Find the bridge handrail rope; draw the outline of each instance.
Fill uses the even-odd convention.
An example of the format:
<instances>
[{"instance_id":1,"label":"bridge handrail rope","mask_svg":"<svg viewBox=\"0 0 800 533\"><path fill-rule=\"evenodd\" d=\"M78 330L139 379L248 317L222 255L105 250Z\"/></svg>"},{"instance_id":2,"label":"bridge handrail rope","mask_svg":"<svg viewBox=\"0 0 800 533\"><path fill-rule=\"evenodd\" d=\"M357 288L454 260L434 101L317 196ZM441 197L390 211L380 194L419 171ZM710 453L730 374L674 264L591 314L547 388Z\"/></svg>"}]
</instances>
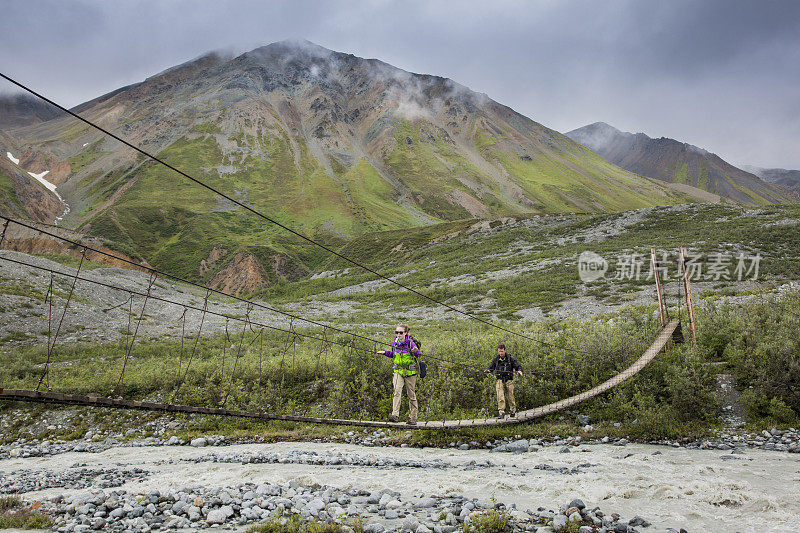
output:
<instances>
[{"instance_id":1,"label":"bridge handrail rope","mask_svg":"<svg viewBox=\"0 0 800 533\"><path fill-rule=\"evenodd\" d=\"M182 325L181 326L181 336L179 357L177 370L176 377L178 379L180 378L184 351L184 344L186 333L186 314L188 310L184 305L183 312L181 318Z\"/></svg>"},{"instance_id":2,"label":"bridge handrail rope","mask_svg":"<svg viewBox=\"0 0 800 533\"><path fill-rule=\"evenodd\" d=\"M147 292L144 296L142 307L134 332L127 346L126 352L124 357L122 369L115 390L118 395L121 395L124 385L124 378L128 361L132 352L132 349L140 327L144 317L147 303L151 296L152 288L156 278L155 274L151 274L148 285Z\"/></svg>"},{"instance_id":3,"label":"bridge handrail rope","mask_svg":"<svg viewBox=\"0 0 800 533\"><path fill-rule=\"evenodd\" d=\"M52 317L54 294L54 277L53 273L50 273L50 279L48 287L48 291L45 298L45 302L48 306L48 338L47 340L48 352L49 354L49 349L52 338ZM50 386L49 373L46 380L47 384L48 390L50 390Z\"/></svg>"},{"instance_id":4,"label":"bridge handrail rope","mask_svg":"<svg viewBox=\"0 0 800 533\"><path fill-rule=\"evenodd\" d=\"M171 403L175 401L182 385L188 375L189 369L196 352L208 308L208 304L209 292L207 291L204 301L204 305L201 311L201 318L200 322L191 353L190 353L186 368L182 378L179 379L176 389L172 396ZM183 307L186 309L187 305Z\"/></svg>"},{"instance_id":5,"label":"bridge handrail rope","mask_svg":"<svg viewBox=\"0 0 800 533\"><path fill-rule=\"evenodd\" d=\"M74 275L46 267L9 258L0 256L0 261L6 261L28 267L54 273L54 274L70 278L75 277ZM136 296L147 297L146 293L124 288L103 282L79 276L76 276L77 280L95 284L104 287L129 293ZM184 306L192 310L203 312L205 310L194 306L171 300L151 294L148 298L177 306ZM205 309L206 313L239 322L244 321L241 318ZM276 326L265 324L258 322L253 322L258 326L274 330L289 333L286 329ZM322 340L318 337L312 335L296 331L295 336L318 340ZM334 341L331 341L337 344L342 344Z\"/></svg>"},{"instance_id":6,"label":"bridge handrail rope","mask_svg":"<svg viewBox=\"0 0 800 533\"><path fill-rule=\"evenodd\" d=\"M166 162L161 159L87 119L49 99L23 84L1 72L0 77L56 107L68 114L151 159L159 163L198 185L222 197L249 212L310 243L323 249L331 254L397 286L457 313L510 334L546 345L551 346L549 343L500 326L482 318L435 299L401 283L363 264L340 253L326 245L319 242L264 214L258 210L226 194Z\"/></svg>"},{"instance_id":7,"label":"bridge handrail rope","mask_svg":"<svg viewBox=\"0 0 800 533\"><path fill-rule=\"evenodd\" d=\"M86 254L86 251L84 247L79 265L75 273L73 281L60 319L54 336L51 343L48 338L48 356L43 371L36 388L38 391L46 377L49 384L49 373L51 360L55 347L57 339L59 334L74 291L75 286L79 277L80 272L84 262Z\"/></svg>"},{"instance_id":8,"label":"bridge handrail rope","mask_svg":"<svg viewBox=\"0 0 800 533\"><path fill-rule=\"evenodd\" d=\"M238 348L235 357L229 385L227 392L223 400L222 405L224 407L233 388L239 359L243 356L242 352L244 345L245 333L250 325L250 314L252 310L252 306L250 305L247 310L245 318L245 324L241 331L241 335Z\"/></svg>"}]
</instances>

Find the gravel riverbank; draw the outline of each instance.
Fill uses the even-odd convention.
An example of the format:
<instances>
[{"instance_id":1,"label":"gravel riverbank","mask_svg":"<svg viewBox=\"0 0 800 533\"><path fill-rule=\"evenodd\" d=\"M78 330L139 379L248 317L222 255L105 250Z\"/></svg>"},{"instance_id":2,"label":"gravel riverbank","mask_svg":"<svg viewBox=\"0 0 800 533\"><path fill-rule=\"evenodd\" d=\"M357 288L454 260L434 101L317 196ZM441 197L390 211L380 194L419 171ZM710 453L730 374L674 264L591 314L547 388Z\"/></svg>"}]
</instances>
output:
<instances>
[{"instance_id":1,"label":"gravel riverbank","mask_svg":"<svg viewBox=\"0 0 800 533\"><path fill-rule=\"evenodd\" d=\"M8 456L0 461L0 486L17 486L17 494L29 501L39 500L56 515L63 531L123 528L202 528L217 524L240 529L270 517L298 516L337 520L347 525L360 516L371 533L380 533L383 529L447 533L495 507L508 510L514 529L531 531L573 520L588 528L582 531L661 531L685 529L691 531L793 531L800 517L800 455L743 447L735 455L728 450L692 449L636 444L620 446L598 444L530 446L524 452L519 441L508 454L481 449L375 447L332 443L229 444L222 438L220 447L208 446L218 439L211 437L201 445L111 446L93 453L71 451L34 457ZM586 507L569 504L580 498ZM96 472L89 486L84 483Z\"/></svg>"}]
</instances>

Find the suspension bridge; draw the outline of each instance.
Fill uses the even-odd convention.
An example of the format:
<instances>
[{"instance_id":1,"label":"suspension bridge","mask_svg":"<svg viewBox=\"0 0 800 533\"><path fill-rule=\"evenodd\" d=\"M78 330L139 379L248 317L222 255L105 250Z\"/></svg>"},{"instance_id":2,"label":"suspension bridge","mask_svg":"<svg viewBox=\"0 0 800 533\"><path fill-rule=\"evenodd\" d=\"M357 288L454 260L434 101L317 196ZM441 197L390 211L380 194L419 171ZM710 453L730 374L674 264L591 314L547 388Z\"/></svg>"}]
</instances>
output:
<instances>
[{"instance_id":1,"label":"suspension bridge","mask_svg":"<svg viewBox=\"0 0 800 533\"><path fill-rule=\"evenodd\" d=\"M43 264L24 254L0 253L0 262L37 272L50 279L44 300L47 307L47 337L46 358L35 387L7 389L0 375L0 400L125 409L170 413L226 416L268 421L277 420L306 423L413 429L447 429L519 424L554 413L595 397L629 380L649 364L672 338L680 338L680 322L665 315L660 284L657 289L661 306L661 328L649 347L626 368L588 390L548 404L518 411L515 418L473 418L425 420L412 427L403 423L359 418L315 417L267 410L238 410L225 408L227 400L243 373L240 362L247 347L258 341L260 345L258 367L261 372L265 331L287 336L281 354L280 369L283 374L295 371L294 359L286 361L290 346L300 339L320 343L314 372L324 371L329 352L338 348L350 367L355 353L375 355L375 348L383 343L369 336L282 310L267 304L206 286L136 262L84 241L78 237L70 238L51 229L7 217L0 217L3 222L0 249L15 249L8 229L20 228L61 244L77 253L79 264L73 269L55 263ZM63 328L79 283L119 293L116 307L127 308L128 323L122 340L123 348L118 378L112 391L102 394L72 394L68 392L54 392L50 381L52 368L57 362ZM174 307L183 323L180 344L180 356L174 371L177 382L170 401L152 402L126 398L125 377L134 353L134 346L147 313L147 305L155 302ZM469 313L401 283L292 229L201 181L0 73L2 77L200 186L288 232L373 275L448 310L507 334L551 348L571 351L582 356L580 365L591 367L594 354L580 349L559 347ZM232 344L229 359L233 361L226 388L217 407L185 405L177 402L180 392L185 388L192 364L198 357L205 319L212 316L225 320L225 348L222 353L222 383L224 378L227 347L231 339L228 330L228 323L238 323L238 346ZM137 289L123 286L103 277L92 276L84 267L87 258L128 267L148 274L147 288ZM169 279L206 293L201 306L178 301L152 291L157 279ZM231 299L246 307L245 317L213 308L212 295ZM423 357L437 365L483 372L483 367L426 353ZM278 315L289 321L288 327L255 319L252 312L256 309ZM186 335L186 313L196 313L200 316L197 332ZM55 304L57 288L64 283L69 287L60 309ZM556 367L526 369L529 374L544 374L558 372ZM246 347L245 336L249 331L251 338Z\"/></svg>"}]
</instances>

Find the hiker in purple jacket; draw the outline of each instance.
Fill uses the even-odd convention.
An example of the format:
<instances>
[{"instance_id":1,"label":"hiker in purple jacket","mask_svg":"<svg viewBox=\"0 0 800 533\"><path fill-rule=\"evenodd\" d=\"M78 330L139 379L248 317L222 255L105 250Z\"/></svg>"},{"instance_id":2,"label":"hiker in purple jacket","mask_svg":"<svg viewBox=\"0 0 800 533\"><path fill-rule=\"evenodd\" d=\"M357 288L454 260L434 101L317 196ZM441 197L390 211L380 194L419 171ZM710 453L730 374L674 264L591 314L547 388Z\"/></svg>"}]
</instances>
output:
<instances>
[{"instance_id":1,"label":"hiker in purple jacket","mask_svg":"<svg viewBox=\"0 0 800 533\"><path fill-rule=\"evenodd\" d=\"M418 360L421 354L419 349L409 334L409 325L402 324L395 327L395 338L392 343L390 350L381 350L376 353L393 359L394 366L393 377L393 385L394 391L393 396L392 411L389 421L396 423L399 419L402 391L405 386L409 401L409 425L417 425L418 405L415 390L419 365Z\"/></svg>"}]
</instances>

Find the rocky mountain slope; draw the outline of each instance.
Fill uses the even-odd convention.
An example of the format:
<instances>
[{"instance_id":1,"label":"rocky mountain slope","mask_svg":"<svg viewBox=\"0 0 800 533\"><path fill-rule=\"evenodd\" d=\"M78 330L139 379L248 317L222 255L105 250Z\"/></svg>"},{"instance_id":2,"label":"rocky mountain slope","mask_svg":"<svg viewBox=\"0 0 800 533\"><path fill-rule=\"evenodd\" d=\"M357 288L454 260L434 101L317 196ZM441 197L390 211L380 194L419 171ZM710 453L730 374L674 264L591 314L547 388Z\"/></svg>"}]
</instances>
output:
<instances>
[{"instance_id":1,"label":"rocky mountain slope","mask_svg":"<svg viewBox=\"0 0 800 533\"><path fill-rule=\"evenodd\" d=\"M458 219L531 213L614 211L702 199L700 192L644 178L620 169L570 139L446 78L408 73L380 61L327 50L307 42L279 42L233 57L212 53L75 107L75 111L230 195L307 234L335 245L370 231L412 227ZM120 250L191 278L223 284L246 266L247 288L263 287L279 279L295 279L326 257L222 198L215 196L70 117L60 117L13 131L25 171L50 173L48 177L72 208L64 222L91 234L107 238Z\"/></svg>"},{"instance_id":2,"label":"rocky mountain slope","mask_svg":"<svg viewBox=\"0 0 800 533\"><path fill-rule=\"evenodd\" d=\"M749 166L744 166L744 170L753 174L765 181L783 190L796 200L800 200L800 170L795 170L776 168L765 168Z\"/></svg>"},{"instance_id":3,"label":"rocky mountain slope","mask_svg":"<svg viewBox=\"0 0 800 533\"><path fill-rule=\"evenodd\" d=\"M51 222L63 214L65 210L64 204L55 193L47 188L39 181L25 171L23 166L24 162L14 154L19 155L18 146L14 138L3 131L0 131L0 144L4 149L0 155L0 214L17 218L22 218L40 222Z\"/></svg>"},{"instance_id":4,"label":"rocky mountain slope","mask_svg":"<svg viewBox=\"0 0 800 533\"><path fill-rule=\"evenodd\" d=\"M716 155L698 147L665 137L654 139L642 133L623 132L603 122L598 122L567 132L565 135L587 147L614 164L632 172L671 183L686 184L708 191L739 203L754 204L779 203L791 200L784 192L763 181L757 176L729 164Z\"/></svg>"}]
</instances>

